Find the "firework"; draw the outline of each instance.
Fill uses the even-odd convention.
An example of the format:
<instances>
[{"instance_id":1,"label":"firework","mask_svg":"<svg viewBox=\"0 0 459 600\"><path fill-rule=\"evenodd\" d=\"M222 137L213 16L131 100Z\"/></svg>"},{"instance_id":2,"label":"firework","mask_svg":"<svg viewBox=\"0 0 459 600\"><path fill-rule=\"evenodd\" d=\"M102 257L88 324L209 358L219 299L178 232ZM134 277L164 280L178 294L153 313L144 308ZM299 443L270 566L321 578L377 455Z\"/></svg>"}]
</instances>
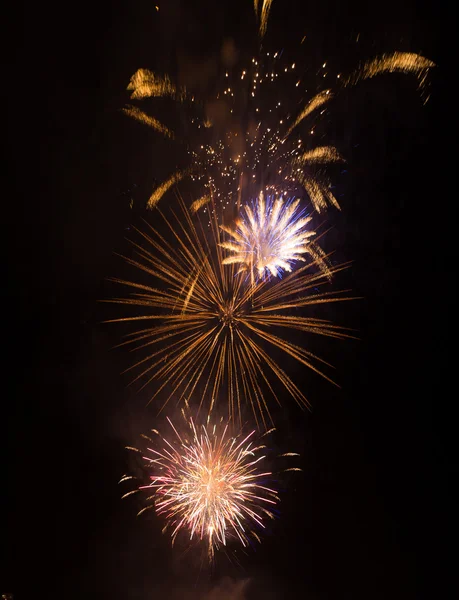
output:
<instances>
[{"instance_id":1,"label":"firework","mask_svg":"<svg viewBox=\"0 0 459 600\"><path fill-rule=\"evenodd\" d=\"M143 436L150 442L144 457L149 473L150 483L130 492L124 496L140 491L153 492L146 501L151 503L142 508L139 515L149 509L155 509L157 514L165 518L166 522L163 532L170 531L173 544L180 533L191 540L198 539L206 542L209 559L213 558L215 551L232 540L238 541L245 547L254 539L261 541L255 529L263 530L265 521L274 517L273 511L279 499L275 490L272 473L264 468L266 447L260 439L255 443L255 430L246 435L232 435L230 426L221 420L215 424L209 423L205 426L197 427L192 419L186 419L185 433L180 433L168 418L173 434L171 439L161 437L157 430L152 431L161 439L159 444L149 437ZM288 453L281 456L299 456L294 453ZM122 482L133 477L124 476ZM295 467L287 470L301 470Z\"/></svg>"},{"instance_id":2,"label":"firework","mask_svg":"<svg viewBox=\"0 0 459 600\"><path fill-rule=\"evenodd\" d=\"M178 90L167 76L159 76L144 69L139 70L132 78L128 88L132 91L131 98L140 100L147 97L167 96L181 103L187 100L193 101L194 116L188 123L190 138L187 142L190 165L180 172L195 183L197 197L207 197L211 194L227 210L234 206L240 207L242 198L257 197L261 191L266 195L281 197L285 191L288 196L308 198L317 212L323 212L328 206L341 207L323 167L344 160L335 147L316 145L314 134L322 116L331 110L330 102L338 97L340 92L349 86L381 74L398 72L412 75L418 79L420 90L424 89L430 69L435 66L433 62L417 54L397 52L380 56L364 63L350 75L336 74L333 87L328 86L312 95L309 90L318 86L311 81L307 67L302 67L296 62L287 62L283 51L261 53L244 67L226 71L222 74L215 93L201 102L194 102L184 89ZM173 135L168 127L129 106L124 112L169 137ZM264 36L271 2L254 2L255 12L259 20L260 36ZM152 208L180 179L173 175L153 192L154 202L149 201L148 207ZM329 83L331 76L325 61L319 73L321 80ZM220 128L214 124L211 106L216 107Z\"/></svg>"},{"instance_id":3,"label":"firework","mask_svg":"<svg viewBox=\"0 0 459 600\"><path fill-rule=\"evenodd\" d=\"M304 254L308 253L311 247L310 239L316 235L315 230L305 229L306 225L312 220L312 216L304 216L305 211L299 208L300 200L286 202L282 199L277 197L273 202L269 196L266 203L262 192L254 206L245 205L245 216L237 219L235 228L231 228L221 225L220 227L234 239L229 242L224 242L220 245L234 254L222 260L224 264L235 264L240 265L239 271L250 273L252 285L255 279L268 276L279 277L284 272L292 272L292 263L298 261L305 262Z\"/></svg>"},{"instance_id":4,"label":"firework","mask_svg":"<svg viewBox=\"0 0 459 600\"><path fill-rule=\"evenodd\" d=\"M143 244L133 243L136 253L135 258L126 258L127 262L146 275L148 279L145 283L113 279L132 290L131 296L110 301L143 309L142 314L113 320L117 322L131 322L139 327L122 342L143 355L129 368L136 371L135 381L143 381L143 386L157 382L152 402L162 390L166 391L163 408L171 398L188 406L192 397L201 397L198 409L210 413L223 396L228 397L228 418L242 420L241 401L247 401L252 408L258 426L267 428L273 422L266 398L272 397L280 404L277 393L267 377L272 373L301 407L310 406L305 395L270 355L279 349L313 371L332 381L324 371L329 365L310 351L286 339L285 332L299 331L303 341L310 333L339 339L349 337L341 327L314 316L299 316L299 309L312 309L318 305L348 299L343 293L319 290L329 282L329 277L346 266L331 266L327 274L321 267L322 257L308 254L308 262L283 278L270 281L262 279L252 285L235 264L224 265L223 245L228 241L216 218L206 228L198 216L194 222L191 214L181 201L181 212L169 218L157 209L157 216L162 218L169 233L169 239L150 225L147 233L136 230Z\"/></svg>"}]
</instances>

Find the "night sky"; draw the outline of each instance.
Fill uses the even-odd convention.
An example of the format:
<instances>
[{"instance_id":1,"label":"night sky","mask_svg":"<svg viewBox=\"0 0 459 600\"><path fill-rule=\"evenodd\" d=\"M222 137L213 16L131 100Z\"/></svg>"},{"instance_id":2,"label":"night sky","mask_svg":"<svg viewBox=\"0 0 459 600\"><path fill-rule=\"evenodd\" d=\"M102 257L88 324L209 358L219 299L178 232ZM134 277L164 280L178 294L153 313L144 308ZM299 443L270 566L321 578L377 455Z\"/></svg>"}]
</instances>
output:
<instances>
[{"instance_id":1,"label":"night sky","mask_svg":"<svg viewBox=\"0 0 459 600\"><path fill-rule=\"evenodd\" d=\"M224 41L231 38L242 53L257 51L252 2L168 1L158 4L137 0L130 3L100 2L56 6L17 6L5 21L3 83L8 106L3 115L7 174L3 197L7 246L6 325L2 449L2 504L0 593L14 592L14 599L164 599L391 599L446 598L451 592L448 582L453 417L454 394L447 387L449 319L446 299L452 278L449 268L447 229L454 178L443 165L448 118L444 106L447 79L442 32L448 20L437 3L391 2L383 4L333 1L303 3L298 0L274 0L267 35L271 43L294 50L306 32L311 61L333 60L348 71L361 60L396 50L418 52L438 64L431 77L429 103L423 105L412 76L382 76L350 90L335 116L332 138L349 162L337 182L343 211L328 210L326 243L340 259L354 261L341 283L362 299L350 306L329 309L332 318L357 330L359 341L322 342L321 354L334 364L340 389L306 375L313 411L304 414L287 399L277 422L282 450L300 451L303 473L291 478L282 494L281 515L261 545L232 561L221 555L212 570L201 564L199 550L172 549L155 516L136 519L136 501L121 501L120 476L130 467L124 445L135 445L137 433L155 426L155 409L145 407L148 396L127 387L128 377L121 374L132 361L126 350L113 348L120 340L120 330L101 322L113 315L113 308L100 302L118 293L106 279L127 270L115 253L125 253L130 226L149 216L143 207L152 189L175 166L174 148L119 112L129 99L126 85L139 66L168 73L203 92ZM300 387L307 383L299 369L294 379Z\"/></svg>"}]
</instances>

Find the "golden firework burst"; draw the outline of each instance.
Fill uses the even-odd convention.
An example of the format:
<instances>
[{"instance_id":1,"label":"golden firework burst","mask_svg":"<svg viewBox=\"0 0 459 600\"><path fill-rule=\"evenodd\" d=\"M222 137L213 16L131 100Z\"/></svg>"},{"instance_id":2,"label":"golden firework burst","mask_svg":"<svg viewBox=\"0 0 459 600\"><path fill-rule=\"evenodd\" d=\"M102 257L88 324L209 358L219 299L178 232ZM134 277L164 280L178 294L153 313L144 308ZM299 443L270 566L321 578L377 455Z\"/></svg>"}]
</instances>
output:
<instances>
[{"instance_id":1,"label":"golden firework burst","mask_svg":"<svg viewBox=\"0 0 459 600\"><path fill-rule=\"evenodd\" d=\"M308 255L309 260L283 278L272 281L264 279L253 282L233 264L225 265L224 245L226 238L215 215L206 231L199 217L193 216L180 199L180 214L171 211L171 218L158 210L155 215L162 220L168 235L160 233L159 228L149 225L146 231L136 230L142 243L132 242L137 256L126 259L128 263L144 274L152 283L112 279L131 289L131 296L110 301L142 309L142 314L115 319L111 322L129 322L139 327L122 342L143 355L127 370L136 370L134 381L143 381L143 387L150 383L157 383L151 402L161 394L164 398L162 408L172 399L188 406L192 396L200 398L198 410L205 410L209 415L223 396L228 398L228 418L242 420L241 404L246 400L251 406L259 427L268 428L272 422L268 397L280 403L278 395L270 380L272 374L301 407L309 406L308 399L278 363L274 355L280 350L314 372L331 381L325 371L330 365L306 348L290 341L286 337L294 330L301 332L305 341L308 335L319 335L334 338L351 337L343 328L315 316L302 316L298 313L322 304L350 299L344 293L332 291L320 292L320 288L330 282L330 277L347 266L330 266L325 272L322 267L323 256ZM211 213L216 214L215 204Z\"/></svg>"}]
</instances>

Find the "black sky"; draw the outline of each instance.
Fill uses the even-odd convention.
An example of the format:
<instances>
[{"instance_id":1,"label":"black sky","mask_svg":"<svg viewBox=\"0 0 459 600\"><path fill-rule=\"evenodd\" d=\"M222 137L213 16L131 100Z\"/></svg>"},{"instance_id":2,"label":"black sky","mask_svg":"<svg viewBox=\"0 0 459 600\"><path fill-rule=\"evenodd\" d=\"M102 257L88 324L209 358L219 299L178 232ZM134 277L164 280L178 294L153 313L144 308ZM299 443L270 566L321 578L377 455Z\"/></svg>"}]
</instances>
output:
<instances>
[{"instance_id":1,"label":"black sky","mask_svg":"<svg viewBox=\"0 0 459 600\"><path fill-rule=\"evenodd\" d=\"M155 411L145 411L145 398L126 388L127 380L120 375L130 357L111 348L119 341L118 332L102 324L106 308L97 301L114 293L105 281L122 267L114 254L124 249L127 227L144 214L141 207L153 184L168 172L174 150L162 147L118 111L128 100L125 88L133 71L142 66L179 75L193 64L197 72L218 55L223 41L230 37L247 53L256 47L251 2L160 2L137 1L130 3L109 2L59 6L19 5L5 21L3 83L8 108L4 111L5 147L4 228L8 235L7 266L12 275L7 292L3 417L2 542L6 557L1 564L0 593L12 591L16 600L33 598L80 599L224 598L225 577L231 577L234 598L242 598L241 581L248 578L246 598L404 599L448 597L449 536L451 499L453 395L447 386L449 320L445 298L450 280L447 246L448 196L444 188L446 59L442 34L448 19L439 4L335 2L274 1L268 35L288 47L307 32L312 61L333 60L343 68L387 50L416 51L438 63L432 77L430 101L423 107L413 80L382 78L353 91L338 111L334 134L348 157L348 172L339 182L343 211L327 214L333 229L327 240L341 258L355 262L345 281L363 300L343 313L362 340L323 348L336 367L341 390L317 382L312 385L313 414L299 414L290 407L278 424L286 444L301 451L303 472L283 495L281 517L258 550L241 559L240 568L220 560L214 572L197 574L197 557L172 551L156 519L135 520L135 504L121 501L118 480L128 466L124 447L141 428L154 426Z\"/></svg>"}]
</instances>

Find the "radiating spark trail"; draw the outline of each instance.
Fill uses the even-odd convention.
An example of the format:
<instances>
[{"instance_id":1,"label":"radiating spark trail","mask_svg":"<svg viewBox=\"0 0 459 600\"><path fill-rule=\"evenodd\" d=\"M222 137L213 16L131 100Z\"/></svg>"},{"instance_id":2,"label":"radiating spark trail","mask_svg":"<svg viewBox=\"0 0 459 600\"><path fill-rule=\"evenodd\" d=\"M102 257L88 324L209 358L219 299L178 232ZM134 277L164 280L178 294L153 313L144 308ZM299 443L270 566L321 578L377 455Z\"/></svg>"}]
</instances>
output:
<instances>
[{"instance_id":1,"label":"radiating spark trail","mask_svg":"<svg viewBox=\"0 0 459 600\"><path fill-rule=\"evenodd\" d=\"M169 235L162 235L151 225L147 233L137 231L143 243L133 243L137 256L125 260L145 275L150 284L113 280L133 290L130 296L110 301L143 309L141 314L113 320L120 322L131 322L141 327L128 336L124 343L143 354L129 370L135 368L138 374L133 381L142 380L144 386L154 381L158 382L151 401L165 390L163 407L171 400L188 405L192 397L200 397L199 409L210 415L216 405L220 406L224 395L228 400L228 417L242 422L242 403L247 402L254 414L258 427L268 429L272 421L268 397L281 404L270 376L279 382L301 407L309 407L308 399L271 355L271 351L279 350L330 381L324 370L329 365L305 347L299 346L285 337L285 333L297 331L340 339L350 337L343 328L315 316L301 316L301 312L322 304L350 299L341 293L320 291L330 277L346 266L331 266L327 274L320 263L328 258L317 249L317 258L310 253L308 262L283 278L270 281L263 279L252 284L236 265L223 265L224 256L221 244L228 240L220 228L216 216L212 221L212 229L205 232L200 219L195 223L190 212L181 201L181 213L175 214L171 220L158 210L157 215L162 218Z\"/></svg>"},{"instance_id":2,"label":"radiating spark trail","mask_svg":"<svg viewBox=\"0 0 459 600\"><path fill-rule=\"evenodd\" d=\"M128 493L124 497L142 490L153 493L147 500L153 502L139 511L139 515L149 509L155 509L157 514L165 518L166 524L163 531L170 530L173 545L178 535L186 535L190 540L197 539L206 541L209 560L213 559L216 550L232 541L240 542L245 548L254 539L261 541L255 529L264 529L266 518L274 519L274 510L279 500L274 484L273 473L263 466L266 462L266 446L255 441L255 431L233 435L231 426L222 420L199 427L191 420L187 418L184 433L168 419L173 432L172 438L159 436L159 444L145 435L149 445L144 456L150 476L150 483ZM300 456L295 453L285 453L283 457ZM119 483L132 479L125 475ZM302 470L296 467L284 470Z\"/></svg>"}]
</instances>

